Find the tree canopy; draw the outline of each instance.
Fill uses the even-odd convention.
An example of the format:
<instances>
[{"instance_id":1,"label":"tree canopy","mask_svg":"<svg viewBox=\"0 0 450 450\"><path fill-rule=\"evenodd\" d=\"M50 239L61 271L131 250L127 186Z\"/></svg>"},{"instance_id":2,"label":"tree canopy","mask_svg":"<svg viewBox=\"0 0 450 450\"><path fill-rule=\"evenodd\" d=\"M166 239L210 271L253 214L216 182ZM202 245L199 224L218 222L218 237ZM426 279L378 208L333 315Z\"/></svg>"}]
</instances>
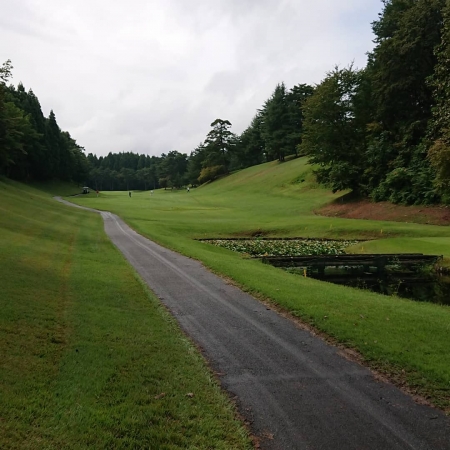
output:
<instances>
[{"instance_id":1,"label":"tree canopy","mask_svg":"<svg viewBox=\"0 0 450 450\"><path fill-rule=\"evenodd\" d=\"M81 183L88 176L88 166L84 151L68 133L61 130L57 123L55 114L52 110L48 118L44 117L38 100L31 89L27 92L21 83L17 88L7 85L12 69L11 61L7 60L0 69L0 173L12 178L23 180L44 180L56 178L63 180L71 180Z\"/></svg>"},{"instance_id":2,"label":"tree canopy","mask_svg":"<svg viewBox=\"0 0 450 450\"><path fill-rule=\"evenodd\" d=\"M364 110L365 103L362 97L364 92L361 87L364 72L355 70L351 66L344 69L334 68L320 84L304 106L304 130L301 151L306 154L310 155L310 162L317 166L316 173L318 181L329 185L333 191L348 189L359 192L361 179L361 159L366 150L366 126Z\"/></svg>"},{"instance_id":3,"label":"tree canopy","mask_svg":"<svg viewBox=\"0 0 450 450\"><path fill-rule=\"evenodd\" d=\"M375 35L375 49L369 54L367 68L359 71L338 68L320 83L312 96L305 104L305 136L302 146L303 151L309 154L311 163L318 164L318 179L331 186L333 190L350 189L378 200L388 200L401 203L430 203L444 200L450 184L450 168L446 164L448 157L445 134L448 103L448 36L447 25L448 8L446 0L385 0L379 19L372 24Z\"/></svg>"},{"instance_id":4,"label":"tree canopy","mask_svg":"<svg viewBox=\"0 0 450 450\"><path fill-rule=\"evenodd\" d=\"M27 92L23 85L7 86L13 67L8 59L0 69L0 173L18 179L44 179L57 178L89 183L99 189L118 189L177 188L211 181L232 171L273 160L284 162L287 156L307 155L319 181L335 191L348 189L377 201L382 200L409 204L416 203L450 202L450 2L443 0L382 0L383 10L372 24L375 46L368 56L367 67L358 70L351 63L346 67L334 67L316 87L301 82L288 89L283 82L278 83L270 96L255 113L248 127L240 134L234 134L229 119L217 118L211 124L211 130L189 155L172 150L157 157L125 151L98 157L90 152L86 157L84 151L69 134L60 129L54 111L44 118L38 99L31 89Z\"/></svg>"}]
</instances>

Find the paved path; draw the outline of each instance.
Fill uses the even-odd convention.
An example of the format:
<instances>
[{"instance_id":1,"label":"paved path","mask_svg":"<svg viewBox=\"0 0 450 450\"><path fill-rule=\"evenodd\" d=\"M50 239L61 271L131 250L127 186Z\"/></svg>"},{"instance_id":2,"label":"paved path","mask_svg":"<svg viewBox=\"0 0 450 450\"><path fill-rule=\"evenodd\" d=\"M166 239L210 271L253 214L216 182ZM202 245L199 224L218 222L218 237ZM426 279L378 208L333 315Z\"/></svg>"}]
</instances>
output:
<instances>
[{"instance_id":1,"label":"paved path","mask_svg":"<svg viewBox=\"0 0 450 450\"><path fill-rule=\"evenodd\" d=\"M219 375L223 387L236 398L240 412L250 424L252 432L261 439L261 449L355 450L426 449L433 450L450 449L450 418L430 407L419 405L392 385L377 381L369 370L340 356L338 350L310 334L248 295L209 272L198 262L164 248L134 232L119 217L107 212L102 213L107 234L178 321L183 330L199 345L212 367Z\"/></svg>"}]
</instances>

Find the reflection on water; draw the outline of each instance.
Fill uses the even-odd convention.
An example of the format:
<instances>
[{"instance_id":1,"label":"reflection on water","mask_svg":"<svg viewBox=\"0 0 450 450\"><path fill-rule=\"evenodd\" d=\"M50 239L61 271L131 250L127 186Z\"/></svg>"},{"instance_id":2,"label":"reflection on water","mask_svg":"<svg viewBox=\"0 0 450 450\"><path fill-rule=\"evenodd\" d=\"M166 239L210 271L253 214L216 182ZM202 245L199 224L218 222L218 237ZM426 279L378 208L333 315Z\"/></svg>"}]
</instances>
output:
<instances>
[{"instance_id":1,"label":"reflection on water","mask_svg":"<svg viewBox=\"0 0 450 450\"><path fill-rule=\"evenodd\" d=\"M316 273L307 273L310 277L324 281L373 291L386 295L395 295L413 300L431 302L441 304L450 305L450 277L432 274L410 273L404 273L386 272L381 274L359 271L353 271L350 273L344 269L327 269L324 276ZM290 272L304 275L304 268L286 268Z\"/></svg>"}]
</instances>

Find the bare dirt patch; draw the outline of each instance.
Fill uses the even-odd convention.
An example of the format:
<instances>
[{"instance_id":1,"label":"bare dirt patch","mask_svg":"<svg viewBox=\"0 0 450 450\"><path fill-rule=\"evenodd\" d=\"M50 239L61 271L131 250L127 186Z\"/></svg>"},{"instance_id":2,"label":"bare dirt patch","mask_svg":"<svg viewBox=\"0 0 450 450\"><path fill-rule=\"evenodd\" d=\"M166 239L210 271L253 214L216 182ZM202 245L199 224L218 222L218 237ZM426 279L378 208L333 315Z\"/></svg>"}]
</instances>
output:
<instances>
[{"instance_id":1,"label":"bare dirt patch","mask_svg":"<svg viewBox=\"0 0 450 450\"><path fill-rule=\"evenodd\" d=\"M441 226L450 225L450 206L408 206L396 205L389 202L372 202L366 199L352 199L348 200L342 198L315 211L316 214L331 217L373 220L381 220L413 223L439 225Z\"/></svg>"}]
</instances>

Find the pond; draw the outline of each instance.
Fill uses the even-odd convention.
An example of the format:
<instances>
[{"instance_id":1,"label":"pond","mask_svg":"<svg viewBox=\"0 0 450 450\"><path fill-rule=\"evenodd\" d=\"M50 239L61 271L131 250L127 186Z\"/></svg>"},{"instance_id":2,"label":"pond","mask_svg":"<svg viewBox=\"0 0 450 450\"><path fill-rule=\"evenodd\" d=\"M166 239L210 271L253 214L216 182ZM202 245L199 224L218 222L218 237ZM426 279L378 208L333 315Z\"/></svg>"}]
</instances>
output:
<instances>
[{"instance_id":1,"label":"pond","mask_svg":"<svg viewBox=\"0 0 450 450\"><path fill-rule=\"evenodd\" d=\"M324 275L320 275L316 273L312 273L307 275L319 280L361 289L365 289L386 295L393 295L418 301L423 301L446 305L450 305L450 277L431 273L406 273L396 274L395 272L375 273L359 272L353 270L350 274L344 269L328 269ZM297 267L293 268L284 268L289 272L298 274L304 277L304 268Z\"/></svg>"},{"instance_id":2,"label":"pond","mask_svg":"<svg viewBox=\"0 0 450 450\"><path fill-rule=\"evenodd\" d=\"M441 304L450 305L450 277L427 272L404 271L400 273L388 270L383 272L366 270L362 268L350 270L343 268L328 268L321 274L309 271L307 275L320 280L362 289L366 289L386 295L394 295L419 301L426 301ZM300 239L270 239L258 238L256 239L215 239L201 240L206 243L222 247L255 257L275 256L332 255L345 255L345 248L355 244L360 241L352 240ZM283 269L304 276L305 267L284 267Z\"/></svg>"}]
</instances>

